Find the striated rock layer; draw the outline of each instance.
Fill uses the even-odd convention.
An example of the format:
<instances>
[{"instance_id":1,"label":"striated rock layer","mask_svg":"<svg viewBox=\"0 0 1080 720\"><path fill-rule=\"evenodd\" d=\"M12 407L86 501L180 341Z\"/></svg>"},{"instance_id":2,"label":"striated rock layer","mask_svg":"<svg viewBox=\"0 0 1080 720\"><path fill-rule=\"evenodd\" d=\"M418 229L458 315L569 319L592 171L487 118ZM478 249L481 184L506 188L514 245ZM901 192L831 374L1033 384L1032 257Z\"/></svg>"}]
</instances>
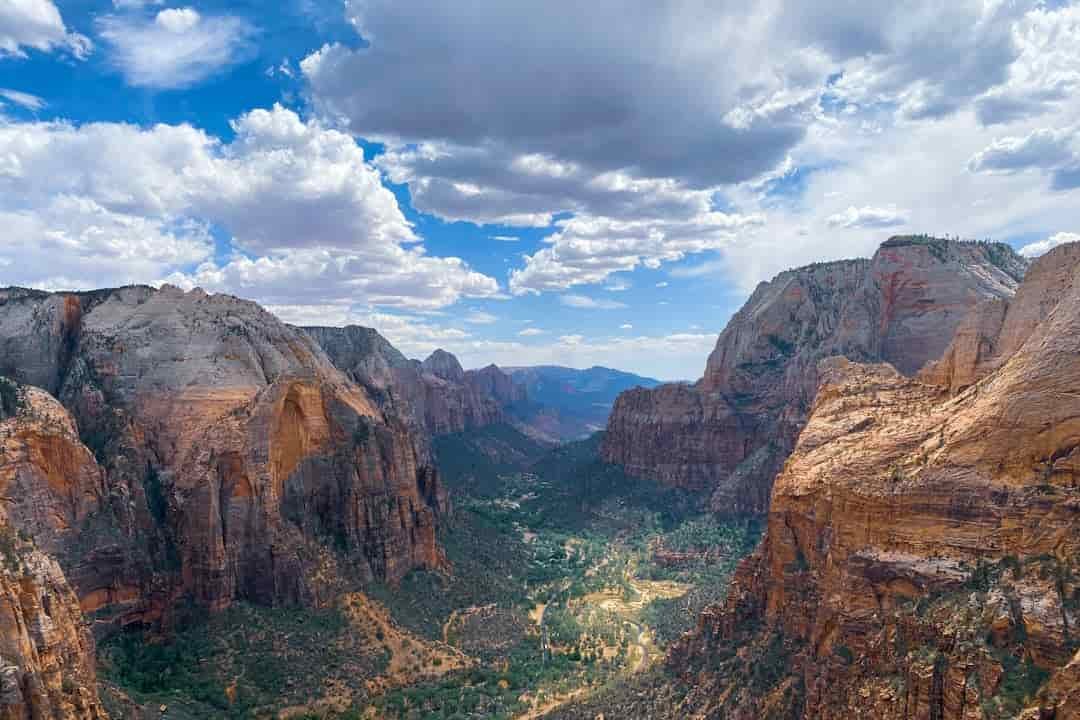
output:
<instances>
[{"instance_id":1,"label":"striated rock layer","mask_svg":"<svg viewBox=\"0 0 1080 720\"><path fill-rule=\"evenodd\" d=\"M101 705L97 693L94 658L94 641L83 619L78 600L55 559L33 548L30 543L18 537L14 528L0 519L0 720L104 720L108 717Z\"/></svg>"},{"instance_id":2,"label":"striated rock layer","mask_svg":"<svg viewBox=\"0 0 1080 720\"><path fill-rule=\"evenodd\" d=\"M359 326L341 327L309 327L303 328L325 351L334 364L356 382L364 386L380 405L406 419L420 434L433 435L453 433L507 421L507 407L525 400L524 389L514 384L509 376L494 365L478 370L465 371L455 356L441 349L434 352L423 362L408 359L375 330Z\"/></svg>"},{"instance_id":3,"label":"striated rock layer","mask_svg":"<svg viewBox=\"0 0 1080 720\"><path fill-rule=\"evenodd\" d=\"M602 449L604 459L621 465L631 474L711 494L711 508L720 513L765 512L772 482L805 423L819 382L818 361L836 354L860 361L886 361L908 376L942 356L968 312L983 301L1011 299L1027 263L1006 245L949 241L923 237L897 237L885 242L871 259L823 263L785 272L759 287L724 329L708 361L703 378L694 385L665 385L652 390L636 389L621 394L611 415Z\"/></svg>"},{"instance_id":4,"label":"striated rock layer","mask_svg":"<svg viewBox=\"0 0 1080 720\"><path fill-rule=\"evenodd\" d=\"M6 375L51 393L63 407L36 389L26 390L28 411L20 412L5 431L0 487L18 489L7 519L57 556L86 611L103 620L155 622L182 595L210 608L223 608L239 597L261 603L322 603L345 577L396 582L412 568L444 566L445 558L436 541L436 524L447 503L444 491L406 424L336 369L316 342L248 301L167 287L157 290L145 287L57 295L13 288L0 292L0 366Z\"/></svg>"},{"instance_id":5,"label":"striated rock layer","mask_svg":"<svg viewBox=\"0 0 1080 720\"><path fill-rule=\"evenodd\" d=\"M1080 642L1080 412L1080 251L1065 245L1038 260L1010 304L992 300L961 324L943 361L968 370L931 373L945 382L936 386L906 376L887 364L858 364L836 357L820 364L821 385L807 423L773 489L766 537L758 551L741 565L726 605L704 612L697 628L672 650L668 665L692 684L683 716L743 719L776 717L965 720L1023 717L1062 720L1080 717L1080 676L1076 654ZM965 365L953 361L978 356L986 361Z\"/></svg>"}]
</instances>

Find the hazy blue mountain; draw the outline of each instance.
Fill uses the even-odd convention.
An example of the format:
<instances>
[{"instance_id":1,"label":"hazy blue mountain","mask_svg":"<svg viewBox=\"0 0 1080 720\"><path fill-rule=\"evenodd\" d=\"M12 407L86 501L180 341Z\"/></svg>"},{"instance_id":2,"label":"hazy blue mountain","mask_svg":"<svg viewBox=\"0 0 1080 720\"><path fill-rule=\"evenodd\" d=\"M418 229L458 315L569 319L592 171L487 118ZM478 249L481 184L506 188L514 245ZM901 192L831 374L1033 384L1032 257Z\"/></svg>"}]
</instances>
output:
<instances>
[{"instance_id":1,"label":"hazy blue mountain","mask_svg":"<svg viewBox=\"0 0 1080 720\"><path fill-rule=\"evenodd\" d=\"M515 415L523 422L552 438L565 441L584 438L604 428L616 397L622 392L634 387L652 388L662 383L658 380L610 368L595 366L584 370L559 366L503 367L516 384L525 387L527 402L515 406Z\"/></svg>"}]
</instances>

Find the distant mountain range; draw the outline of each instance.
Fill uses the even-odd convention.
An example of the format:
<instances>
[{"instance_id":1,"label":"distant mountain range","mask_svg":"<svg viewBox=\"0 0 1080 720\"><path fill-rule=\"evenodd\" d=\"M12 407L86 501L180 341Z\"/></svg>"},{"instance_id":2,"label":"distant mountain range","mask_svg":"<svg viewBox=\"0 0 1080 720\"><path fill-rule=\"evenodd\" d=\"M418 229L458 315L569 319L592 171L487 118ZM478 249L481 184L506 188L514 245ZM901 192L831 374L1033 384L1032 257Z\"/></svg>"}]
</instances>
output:
<instances>
[{"instance_id":1,"label":"distant mountain range","mask_svg":"<svg viewBox=\"0 0 1080 720\"><path fill-rule=\"evenodd\" d=\"M605 428L615 400L623 391L638 387L648 389L661 385L659 380L609 368L597 366L586 369L577 369L560 366L505 367L515 385L525 388L526 403L514 407L515 416L526 425L559 440L581 439Z\"/></svg>"},{"instance_id":2,"label":"distant mountain range","mask_svg":"<svg viewBox=\"0 0 1080 720\"><path fill-rule=\"evenodd\" d=\"M308 327L303 329L320 344L337 367L402 416L409 418L414 428L424 428L430 437L505 423L543 443L557 443L585 438L605 427L615 400L622 391L637 387L650 389L660 384L658 380L604 367L582 369L554 366L500 368L494 365L466 371L454 355L439 348L423 361L408 359L374 329L352 326L341 328Z\"/></svg>"}]
</instances>

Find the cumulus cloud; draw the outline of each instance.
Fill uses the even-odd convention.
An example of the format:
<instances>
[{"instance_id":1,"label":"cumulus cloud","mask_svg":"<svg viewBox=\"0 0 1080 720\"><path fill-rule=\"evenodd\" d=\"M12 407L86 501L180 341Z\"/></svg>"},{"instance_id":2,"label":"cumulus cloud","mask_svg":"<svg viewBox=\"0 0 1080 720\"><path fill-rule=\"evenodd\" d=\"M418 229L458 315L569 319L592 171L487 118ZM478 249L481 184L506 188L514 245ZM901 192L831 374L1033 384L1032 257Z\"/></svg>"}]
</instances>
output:
<instances>
[{"instance_id":1,"label":"cumulus cloud","mask_svg":"<svg viewBox=\"0 0 1080 720\"><path fill-rule=\"evenodd\" d=\"M496 154L548 156L553 166L586 166L591 172L629 170L646 177L686 177L699 186L748 178L773 166L804 132L798 118L811 100L802 92L824 78L826 70L809 54L802 63L775 63L768 43L744 31L746 26L775 25L779 13L773 7L717 6L689 14L665 3L638 5L631 14L616 0L577 3L561 1L543 8L491 0L451 6L435 0L406 4L385 0L349 0L345 14L371 46L359 51L332 44L307 57L302 66L318 101L328 113L345 117L359 134L418 140L438 140L474 148L492 142ZM762 109L749 123L732 125L728 113L743 106ZM642 37L650 37L650 52L640 52ZM628 159L626 147L637 149Z\"/></svg>"},{"instance_id":2,"label":"cumulus cloud","mask_svg":"<svg viewBox=\"0 0 1080 720\"><path fill-rule=\"evenodd\" d=\"M0 88L0 97L1 97L26 109L36 112L46 107L47 103L44 99L36 95L11 89L4 88Z\"/></svg>"},{"instance_id":3,"label":"cumulus cloud","mask_svg":"<svg viewBox=\"0 0 1080 720\"><path fill-rule=\"evenodd\" d=\"M615 0L586 3L559 2L539 12L532 6L486 0L461 7L425 0L420 6L381 0L348 0L345 14L365 42L360 50L329 44L300 63L317 108L363 136L384 141L388 150L375 161L394 183L407 183L416 209L450 220L534 227L557 225L544 246L510 277L514 293L541 292L606 281L611 273L661 265L695 253L755 245L754 228L778 216L782 233L791 230L788 214L818 215L794 198L787 206L771 193L786 184L803 193L807 174L792 182L793 158L832 170L857 158L835 138L877 137L900 125L910 134L956 118L978 103L980 115L1007 115L1025 91L1044 98L1049 109L1075 76L1068 13L1030 1L959 0L945 8L930 0L893 6L839 1L824 7L785 1L686 8L658 2L629 13ZM812 231L882 228L914 223L912 214L849 198L847 212L828 202L830 216L816 217ZM1080 183L1080 169L1060 168L1054 186ZM641 37L649 38L649 53L640 52Z\"/></svg>"},{"instance_id":4,"label":"cumulus cloud","mask_svg":"<svg viewBox=\"0 0 1080 720\"><path fill-rule=\"evenodd\" d=\"M518 332L518 336L525 337L533 337L540 336L546 334L546 331L539 328L529 327L531 328L526 328Z\"/></svg>"},{"instance_id":5,"label":"cumulus cloud","mask_svg":"<svg viewBox=\"0 0 1080 720\"><path fill-rule=\"evenodd\" d=\"M988 146L971 157L967 165L971 172L1007 174L1030 170L1039 170L1051 173L1053 189L1068 189L1080 186L1080 154L1074 148L1076 128L1056 129L1040 128L1024 136L1009 136L996 139Z\"/></svg>"},{"instance_id":6,"label":"cumulus cloud","mask_svg":"<svg viewBox=\"0 0 1080 720\"><path fill-rule=\"evenodd\" d=\"M163 9L151 18L136 14L106 15L98 20L98 32L110 47L110 60L132 86L166 89L186 88L199 83L224 68L243 59L250 51L255 30L245 19L232 16L203 16L192 7Z\"/></svg>"},{"instance_id":7,"label":"cumulus cloud","mask_svg":"<svg viewBox=\"0 0 1080 720\"><path fill-rule=\"evenodd\" d=\"M845 210L827 217L826 222L830 227L851 229L852 228L885 228L903 225L908 222L905 212L898 210L895 206L885 207L878 207L866 206L857 208L851 205Z\"/></svg>"},{"instance_id":8,"label":"cumulus cloud","mask_svg":"<svg viewBox=\"0 0 1080 720\"><path fill-rule=\"evenodd\" d=\"M1080 234L1065 232L1059 232L1043 240L1028 244L1022 247L1019 252L1026 257L1033 258L1044 254L1057 246L1069 243L1080 242Z\"/></svg>"},{"instance_id":9,"label":"cumulus cloud","mask_svg":"<svg viewBox=\"0 0 1080 720\"><path fill-rule=\"evenodd\" d=\"M26 219L0 241L0 256L17 261L3 271L8 283L57 285L52 278L79 278L79 286L165 279L181 285L233 292L280 305L325 304L329 298L398 307L439 308L466 296L489 297L499 294L496 281L472 270L458 257L430 257L357 144L345 134L300 119L293 111L279 107L249 112L234 121L235 139L226 144L191 126L158 125L145 129L114 123L89 124L0 122L0 212ZM218 225L233 237L233 255L214 259L208 226ZM22 254L28 246L49 249L41 262L27 262Z\"/></svg>"},{"instance_id":10,"label":"cumulus cloud","mask_svg":"<svg viewBox=\"0 0 1080 720\"><path fill-rule=\"evenodd\" d=\"M47 52L58 49L65 50L78 59L86 59L93 47L92 42L83 35L68 30L57 7L52 0L20 0L0 4L0 58L5 55L24 57L26 48Z\"/></svg>"},{"instance_id":11,"label":"cumulus cloud","mask_svg":"<svg viewBox=\"0 0 1080 720\"><path fill-rule=\"evenodd\" d=\"M979 121L985 125L1005 124L1040 115L1054 108L1070 97L1080 85L1080 55L1074 49L1080 45L1080 8L1072 4L1053 10L1037 6L1013 26L1013 38L1020 52L1019 57L1010 65L1008 80L975 100L975 108Z\"/></svg>"},{"instance_id":12,"label":"cumulus cloud","mask_svg":"<svg viewBox=\"0 0 1080 720\"><path fill-rule=\"evenodd\" d=\"M723 248L739 233L749 232L764 223L764 216L757 214L744 216L713 211L685 220L665 220L659 219L623 221L605 217L577 216L557 223L558 232L546 239L548 246L525 258L525 267L511 272L510 289L516 295L552 290L563 290L576 285L602 282L614 273L630 271L640 266L655 268L665 262L678 260L688 255Z\"/></svg>"},{"instance_id":13,"label":"cumulus cloud","mask_svg":"<svg viewBox=\"0 0 1080 720\"><path fill-rule=\"evenodd\" d=\"M944 6L938 3L897 4L889 6L871 3L846 4L849 18L859 18L859 24L872 39L866 46L869 52L846 63L842 75L831 91L838 99L858 105L891 105L903 116L916 119L934 119L954 113L976 97L1005 81L1012 64L1022 52L1014 38L1013 26L1035 2L983 2L979 0L961 0Z\"/></svg>"},{"instance_id":14,"label":"cumulus cloud","mask_svg":"<svg viewBox=\"0 0 1080 720\"><path fill-rule=\"evenodd\" d=\"M189 220L172 222L109 210L92 199L62 194L33 209L0 209L0 222L5 228L4 238L0 242L0 256L6 260L0 273L7 283L17 283L48 290L71 289L90 289L101 286L138 283L157 277L163 269L199 261L207 257L212 250L212 241L205 225Z\"/></svg>"}]
</instances>

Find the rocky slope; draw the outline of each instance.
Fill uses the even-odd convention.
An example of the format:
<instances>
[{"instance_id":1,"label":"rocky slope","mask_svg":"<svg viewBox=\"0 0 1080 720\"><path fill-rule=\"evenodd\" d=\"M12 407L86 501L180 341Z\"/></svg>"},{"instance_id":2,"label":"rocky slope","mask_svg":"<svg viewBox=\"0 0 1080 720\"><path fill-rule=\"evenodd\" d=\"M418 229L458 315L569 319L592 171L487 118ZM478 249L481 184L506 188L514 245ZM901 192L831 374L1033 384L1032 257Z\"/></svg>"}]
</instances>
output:
<instances>
[{"instance_id":1,"label":"rocky slope","mask_svg":"<svg viewBox=\"0 0 1080 720\"><path fill-rule=\"evenodd\" d=\"M991 299L962 322L941 363L927 370L936 385L913 379L884 364L858 364L836 357L820 364L821 385L807 423L773 490L766 538L758 551L743 563L725 606L709 610L670 654L669 666L689 684L683 716L717 718L849 718L976 720L1017 717L1062 720L1080 718L1080 463L1080 282L1080 248L1065 245L1038 259L1011 302Z\"/></svg>"},{"instance_id":2,"label":"rocky slope","mask_svg":"<svg viewBox=\"0 0 1080 720\"><path fill-rule=\"evenodd\" d=\"M396 581L412 568L442 566L445 561L434 534L446 501L435 471L420 454L405 422L380 407L364 389L338 372L315 341L248 301L167 287L56 294L17 289L0 291L0 370L20 382L37 386L61 401L62 407L37 390L27 390L30 410L8 420L0 481L17 493L7 516L14 527L32 535L61 562L84 610L101 622L156 622L182 596L210 608L224 608L237 598L262 603L323 604L347 578Z\"/></svg>"},{"instance_id":3,"label":"rocky slope","mask_svg":"<svg viewBox=\"0 0 1080 720\"><path fill-rule=\"evenodd\" d=\"M921 237L895 237L882 245L872 259L823 263L785 272L758 288L721 334L701 380L694 385L665 385L652 390L638 389L621 394L610 417L602 451L607 461L621 464L631 474L711 494L711 508L720 513L765 512L772 481L804 425L818 385L818 361L839 354L858 361L887 361L909 376L942 356L967 312L985 300L1011 299L1027 263L1005 245L948 241Z\"/></svg>"},{"instance_id":4,"label":"rocky slope","mask_svg":"<svg viewBox=\"0 0 1080 720\"><path fill-rule=\"evenodd\" d=\"M439 435L467 430L507 421L506 408L525 399L523 390L513 384L508 376L493 365L481 370L464 371L455 355L438 349L422 362L408 359L373 329L357 326L341 327L308 327L304 329L325 351L334 364L356 382L367 388L380 405L404 418L415 428L427 435Z\"/></svg>"},{"instance_id":5,"label":"rocky slope","mask_svg":"<svg viewBox=\"0 0 1080 720\"><path fill-rule=\"evenodd\" d=\"M102 720L107 717L98 698L94 662L94 642L85 622L77 599L55 559L33 548L31 543L19 537L11 525L0 518L0 720L22 720L29 718L48 720Z\"/></svg>"},{"instance_id":6,"label":"rocky slope","mask_svg":"<svg viewBox=\"0 0 1080 720\"><path fill-rule=\"evenodd\" d=\"M52 397L38 388L21 388L6 379L0 379L0 718L5 720L18 718L93 719L106 717L98 701L94 665L94 643L83 617L79 602L57 561L41 549L61 548L66 537L100 507L104 479L92 455L79 441L69 415Z\"/></svg>"}]
</instances>

